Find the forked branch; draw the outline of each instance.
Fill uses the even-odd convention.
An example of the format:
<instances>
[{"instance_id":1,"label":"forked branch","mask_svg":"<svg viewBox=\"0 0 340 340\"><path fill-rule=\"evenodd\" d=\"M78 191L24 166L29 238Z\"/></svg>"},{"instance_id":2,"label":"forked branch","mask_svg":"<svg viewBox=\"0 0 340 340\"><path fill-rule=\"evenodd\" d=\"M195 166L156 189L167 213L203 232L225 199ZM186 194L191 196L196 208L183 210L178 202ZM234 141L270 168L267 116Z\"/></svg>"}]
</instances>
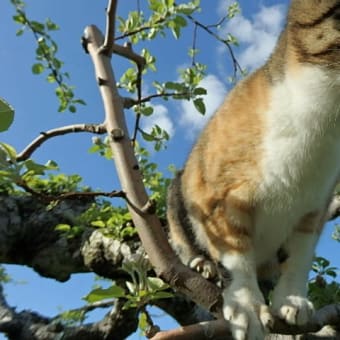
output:
<instances>
[{"instance_id":1,"label":"forked branch","mask_svg":"<svg viewBox=\"0 0 340 340\"><path fill-rule=\"evenodd\" d=\"M87 49L93 61L96 77L103 102L106 116L106 125L110 140L110 146L115 156L114 159L121 185L128 199L128 206L133 220L148 256L157 274L172 286L209 310L216 308L221 302L220 290L214 285L208 282L198 274L190 270L179 261L170 246L157 216L153 213L144 209L149 200L144 186L142 177L129 136L124 115L122 100L118 92L110 58L107 54L102 53L102 45L105 40L98 28L94 26L89 26L85 29L84 40L87 44ZM206 294L200 294L203 290Z\"/></svg>"},{"instance_id":2,"label":"forked branch","mask_svg":"<svg viewBox=\"0 0 340 340\"><path fill-rule=\"evenodd\" d=\"M86 132L98 134L102 134L106 132L105 126L103 124L97 125L99 124L76 124L49 130L45 132L41 132L39 136L32 141L24 150L17 155L17 161L22 161L26 160L31 157L31 156L44 142L53 137L54 137L71 133Z\"/></svg>"}]
</instances>

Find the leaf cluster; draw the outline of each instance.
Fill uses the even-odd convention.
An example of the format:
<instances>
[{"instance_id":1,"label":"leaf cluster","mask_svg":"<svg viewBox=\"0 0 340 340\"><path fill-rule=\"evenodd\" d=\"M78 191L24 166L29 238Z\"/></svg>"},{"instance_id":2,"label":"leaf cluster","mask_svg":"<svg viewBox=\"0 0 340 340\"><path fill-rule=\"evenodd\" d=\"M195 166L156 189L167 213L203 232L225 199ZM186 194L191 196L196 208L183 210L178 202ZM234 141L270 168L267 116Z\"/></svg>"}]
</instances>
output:
<instances>
[{"instance_id":1,"label":"leaf cluster","mask_svg":"<svg viewBox=\"0 0 340 340\"><path fill-rule=\"evenodd\" d=\"M38 75L46 71L48 72L47 77L47 82L57 84L55 91L55 93L59 101L58 111L61 112L68 110L73 113L77 111L77 105L81 104L85 104L84 100L75 97L74 91L74 87L67 84L66 80L69 80L69 73L62 70L63 62L57 57L58 47L57 43L55 42L50 33L59 29L58 25L48 18L43 23L35 20L30 20L27 16L24 10L24 3L21 1L12 1L12 3L15 7L16 13L13 17L14 21L21 26L17 31L17 36L21 36L27 29L32 32L37 44L35 52L36 63L32 64L32 73Z\"/></svg>"},{"instance_id":2,"label":"leaf cluster","mask_svg":"<svg viewBox=\"0 0 340 340\"><path fill-rule=\"evenodd\" d=\"M123 309L135 308L140 309L152 301L159 299L169 298L174 295L169 290L170 287L159 278L151 276L147 274L150 269L150 265L144 254L136 254L124 262L122 269L129 275L131 279L124 282L125 288L119 285L114 283L108 288L96 288L83 298L89 303L97 302L109 299L123 299L125 302L123 306Z\"/></svg>"},{"instance_id":3,"label":"leaf cluster","mask_svg":"<svg viewBox=\"0 0 340 340\"><path fill-rule=\"evenodd\" d=\"M309 282L309 296L311 300L314 304L315 308L318 309L332 303L340 303L340 284L335 281L337 274L338 268L330 266L330 261L322 257L316 257L313 264L312 268L312 272L315 273L313 277Z\"/></svg>"}]
</instances>

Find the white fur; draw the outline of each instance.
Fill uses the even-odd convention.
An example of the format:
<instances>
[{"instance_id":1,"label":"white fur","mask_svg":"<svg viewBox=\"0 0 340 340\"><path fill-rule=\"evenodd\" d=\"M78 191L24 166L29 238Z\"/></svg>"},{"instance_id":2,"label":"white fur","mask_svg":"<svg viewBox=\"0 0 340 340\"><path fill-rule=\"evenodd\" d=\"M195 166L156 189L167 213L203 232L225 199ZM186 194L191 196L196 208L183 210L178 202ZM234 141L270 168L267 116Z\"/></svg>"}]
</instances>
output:
<instances>
[{"instance_id":1,"label":"white fur","mask_svg":"<svg viewBox=\"0 0 340 340\"><path fill-rule=\"evenodd\" d=\"M283 272L278 284L275 288L272 297L272 304L273 308L281 318L292 324L297 324L301 325L307 323L313 313L313 305L306 299L307 287L306 283L308 278L308 273L310 269L310 265L312 261L314 249L318 238L318 234L296 232L288 243L288 250L292 255L287 261L286 266L286 270Z\"/></svg>"},{"instance_id":2,"label":"white fur","mask_svg":"<svg viewBox=\"0 0 340 340\"><path fill-rule=\"evenodd\" d=\"M264 157L262 163L262 176L258 198L260 202L255 221L257 234L255 246L256 258L258 264L270 258L281 244L287 240L293 229L299 222L302 217L311 212L324 210L340 171L340 79L336 72L332 71L327 72L317 67L302 66L299 70L299 74L288 74L287 78L273 89L270 108L265 114L266 126L266 135L263 145Z\"/></svg>"},{"instance_id":3,"label":"white fur","mask_svg":"<svg viewBox=\"0 0 340 340\"><path fill-rule=\"evenodd\" d=\"M273 319L267 306L265 305L263 296L258 287L256 276L256 267L254 261L254 257L252 253L247 254L227 253L222 256L221 261L222 265L229 269L232 274L232 280L230 285L223 293L224 302L223 309L224 316L226 320L231 321L231 329L233 336L236 340L243 340L247 339L262 340L267 332L269 327L273 324Z\"/></svg>"},{"instance_id":4,"label":"white fur","mask_svg":"<svg viewBox=\"0 0 340 340\"><path fill-rule=\"evenodd\" d=\"M249 254L222 254L221 263L232 272L232 284L224 291L224 315L227 320L232 320L231 327L235 339L264 339L264 330L272 321L256 282L256 265L266 262L275 256L278 248L287 242L290 256L287 265L273 294L273 307L280 317L293 324L302 324L308 321L313 311L313 306L306 298L306 282L318 236L317 233L304 233L293 230L303 217L310 213L324 211L340 171L340 78L332 71L327 72L315 67L302 66L296 75L288 72L287 78L273 89L269 111L264 113L266 124L265 128L266 134L263 145L262 178L256 201L255 232L256 231L254 249Z\"/></svg>"}]
</instances>

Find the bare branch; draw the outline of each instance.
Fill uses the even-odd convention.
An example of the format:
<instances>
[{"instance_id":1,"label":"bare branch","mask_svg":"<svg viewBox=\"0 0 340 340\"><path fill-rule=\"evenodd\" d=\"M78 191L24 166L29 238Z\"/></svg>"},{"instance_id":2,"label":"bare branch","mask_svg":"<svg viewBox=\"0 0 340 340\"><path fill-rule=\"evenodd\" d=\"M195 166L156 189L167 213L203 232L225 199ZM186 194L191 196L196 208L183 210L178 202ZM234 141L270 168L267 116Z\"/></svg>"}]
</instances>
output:
<instances>
[{"instance_id":1,"label":"bare branch","mask_svg":"<svg viewBox=\"0 0 340 340\"><path fill-rule=\"evenodd\" d=\"M121 268L123 260L141 247L139 240L131 238L127 241L117 240L105 235L102 229L97 229L85 222L79 227L79 218L93 203L92 199L85 198L74 200L63 200L48 210L45 204L34 196L8 196L0 195L0 263L23 265L30 267L42 276L53 278L62 282L67 281L73 273L94 272L99 275L108 278L115 279L122 276ZM69 231L55 230L58 224L71 226ZM75 230L73 226L78 226Z\"/></svg>"},{"instance_id":2,"label":"bare branch","mask_svg":"<svg viewBox=\"0 0 340 340\"><path fill-rule=\"evenodd\" d=\"M203 24L191 16L192 15L187 15L188 20L189 19L196 25L205 31L212 36L217 40L224 44L227 48L232 60L234 69L234 77L235 77L238 70L242 71L240 64L239 64L232 48L228 41L226 39L222 39L219 35L214 32L207 26Z\"/></svg>"},{"instance_id":3,"label":"bare branch","mask_svg":"<svg viewBox=\"0 0 340 340\"><path fill-rule=\"evenodd\" d=\"M131 98L127 97L123 97L123 104L124 108L128 109L132 107L141 103L144 103L149 102L153 99L158 98L173 97L188 96L192 95L188 92L181 92L183 93L177 92L167 92L163 93L160 93L154 94L141 98L141 100Z\"/></svg>"},{"instance_id":4,"label":"bare branch","mask_svg":"<svg viewBox=\"0 0 340 340\"><path fill-rule=\"evenodd\" d=\"M127 43L123 46L115 44L113 46L113 53L114 53L125 58L133 61L142 68L144 68L146 64L146 62L145 58L134 52L130 43Z\"/></svg>"},{"instance_id":5,"label":"bare branch","mask_svg":"<svg viewBox=\"0 0 340 340\"><path fill-rule=\"evenodd\" d=\"M325 307L317 311L310 323L304 326L290 326L278 319L275 320L275 324L270 335L266 336L266 340L275 339L295 339L294 335L304 334L303 339L324 339L337 338L340 334L336 334L336 331L330 327L325 328L325 326L338 326L340 322L340 304L334 304ZM151 340L166 340L170 339L183 340L192 340L190 339L200 340L215 339L213 340L224 339L232 339L229 329L228 321L220 320L201 322L196 324L158 333ZM289 334L291 336L284 336Z\"/></svg>"},{"instance_id":6,"label":"bare branch","mask_svg":"<svg viewBox=\"0 0 340 340\"><path fill-rule=\"evenodd\" d=\"M81 307L69 310L66 311L70 313L74 313L81 312L86 313L90 312L99 308L108 308L114 306L116 300L112 299L113 300L105 301L99 301L91 303L88 304ZM55 320L59 319L62 317L62 313L52 318Z\"/></svg>"},{"instance_id":7,"label":"bare branch","mask_svg":"<svg viewBox=\"0 0 340 340\"><path fill-rule=\"evenodd\" d=\"M17 156L17 161L23 161L31 157L31 156L44 142L53 137L54 137L71 133L86 132L98 134L102 134L106 132L106 127L102 124L76 124L49 130L45 132L41 132L39 136L35 139L21 152Z\"/></svg>"},{"instance_id":8,"label":"bare branch","mask_svg":"<svg viewBox=\"0 0 340 340\"><path fill-rule=\"evenodd\" d=\"M57 339L72 340L82 339L93 340L113 339L122 340L134 332L137 327L138 321L137 313L135 309L123 310L123 304L118 301L115 304L115 308L109 313L99 322L86 324L78 326L67 326L53 318L48 318L31 311L26 310L18 312L13 308L8 305L5 299L2 286L0 284L0 332L5 333L9 340L53 340Z\"/></svg>"},{"instance_id":9,"label":"bare branch","mask_svg":"<svg viewBox=\"0 0 340 340\"><path fill-rule=\"evenodd\" d=\"M199 274L192 271L182 264L174 253L168 242L167 238L156 215L150 212L143 212L143 208L149 200L144 187L143 181L129 136L126 125L121 98L118 93L110 59L98 52L103 40L101 32L94 26L88 26L85 31L85 39L88 43L87 48L94 64L96 74L105 109L107 129L111 139L110 145L113 151L117 171L123 190L126 194L129 202L128 206L133 220L148 256L157 274L174 287L208 309L216 309L222 302L219 288L203 279ZM200 294L203 290L206 294Z\"/></svg>"},{"instance_id":10,"label":"bare branch","mask_svg":"<svg viewBox=\"0 0 340 340\"><path fill-rule=\"evenodd\" d=\"M117 6L117 0L109 0L109 3L106 12L107 13L106 20L106 30L105 39L103 44L101 48L101 52L106 54L107 56L111 56L113 49L115 30L115 17Z\"/></svg>"}]
</instances>

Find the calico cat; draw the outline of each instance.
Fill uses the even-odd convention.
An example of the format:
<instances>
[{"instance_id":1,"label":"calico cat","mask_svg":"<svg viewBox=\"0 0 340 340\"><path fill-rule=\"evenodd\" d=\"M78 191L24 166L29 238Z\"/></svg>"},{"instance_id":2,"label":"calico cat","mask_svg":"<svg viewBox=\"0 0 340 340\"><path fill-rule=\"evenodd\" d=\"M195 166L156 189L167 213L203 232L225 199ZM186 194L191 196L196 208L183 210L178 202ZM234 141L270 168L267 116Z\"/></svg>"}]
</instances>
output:
<instances>
[{"instance_id":1,"label":"calico cat","mask_svg":"<svg viewBox=\"0 0 340 340\"><path fill-rule=\"evenodd\" d=\"M168 219L171 242L184 263L195 267L207 277L215 276L213 262L219 263L231 274L232 280L223 291L224 304L223 309L224 318L230 321L234 339L263 339L273 323L273 315L278 316L290 324L305 325L313 314L313 305L306 297L306 284L316 244L324 224L327 208L340 172L340 0L292 0L285 28L272 55L266 64L236 86L202 132L190 155L182 172L178 174L169 189L168 198ZM266 305L258 284L259 274L263 267L277 268L276 253L283 248L288 256L281 268L279 279L272 293L270 306ZM200 254L206 254L212 261L206 261Z\"/></svg>"}]
</instances>

